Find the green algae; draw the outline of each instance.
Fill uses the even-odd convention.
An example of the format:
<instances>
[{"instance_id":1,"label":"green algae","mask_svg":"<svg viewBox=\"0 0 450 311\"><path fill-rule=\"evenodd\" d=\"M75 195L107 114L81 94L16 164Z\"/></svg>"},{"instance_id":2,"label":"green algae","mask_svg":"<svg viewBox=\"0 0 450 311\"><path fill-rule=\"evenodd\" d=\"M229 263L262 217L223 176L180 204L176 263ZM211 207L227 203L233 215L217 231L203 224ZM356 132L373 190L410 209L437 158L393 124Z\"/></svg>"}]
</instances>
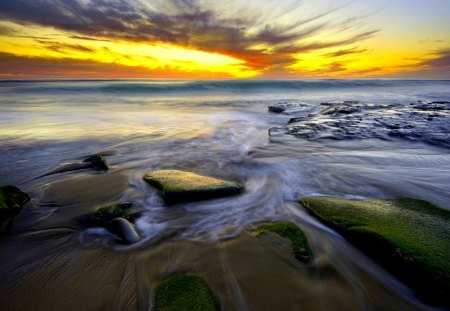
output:
<instances>
[{"instance_id":1,"label":"green algae","mask_svg":"<svg viewBox=\"0 0 450 311\"><path fill-rule=\"evenodd\" d=\"M254 232L258 235L264 232L272 232L282 237L290 240L292 244L292 248L293 254L297 259L305 263L311 262L313 258L313 253L310 247L308 240L306 236L300 228L291 222L275 222L271 223L267 223L259 225Z\"/></svg>"},{"instance_id":2,"label":"green algae","mask_svg":"<svg viewBox=\"0 0 450 311\"><path fill-rule=\"evenodd\" d=\"M132 207L134 203L128 202L117 202L98 208L97 211L92 215L93 221L101 225L107 225L111 221L116 218L122 218L128 220L126 221L134 222L135 219L141 215L141 211Z\"/></svg>"},{"instance_id":3,"label":"green algae","mask_svg":"<svg viewBox=\"0 0 450 311\"><path fill-rule=\"evenodd\" d=\"M143 179L152 186L160 190L163 198L167 204L171 204L183 202L187 202L210 199L233 195L239 194L243 191L243 187L239 184L211 177L200 175L190 172L175 170L158 170L147 172Z\"/></svg>"},{"instance_id":4,"label":"green algae","mask_svg":"<svg viewBox=\"0 0 450 311\"><path fill-rule=\"evenodd\" d=\"M214 311L221 310L218 301L213 292L203 278L197 275L189 274L183 274L170 277L162 281L154 290L153 307L153 311Z\"/></svg>"},{"instance_id":5,"label":"green algae","mask_svg":"<svg viewBox=\"0 0 450 311\"><path fill-rule=\"evenodd\" d=\"M9 185L0 186L0 232L4 230L8 225L13 217L17 215L22 209L25 204L30 200L29 196L16 187Z\"/></svg>"},{"instance_id":6,"label":"green algae","mask_svg":"<svg viewBox=\"0 0 450 311\"><path fill-rule=\"evenodd\" d=\"M450 211L441 208L426 201L408 198L380 200L356 201L326 197L308 197L300 200L311 212L323 221L333 227L351 242L383 265L391 272L417 291L426 302L437 304L450 304L448 296L450 289Z\"/></svg>"}]
</instances>

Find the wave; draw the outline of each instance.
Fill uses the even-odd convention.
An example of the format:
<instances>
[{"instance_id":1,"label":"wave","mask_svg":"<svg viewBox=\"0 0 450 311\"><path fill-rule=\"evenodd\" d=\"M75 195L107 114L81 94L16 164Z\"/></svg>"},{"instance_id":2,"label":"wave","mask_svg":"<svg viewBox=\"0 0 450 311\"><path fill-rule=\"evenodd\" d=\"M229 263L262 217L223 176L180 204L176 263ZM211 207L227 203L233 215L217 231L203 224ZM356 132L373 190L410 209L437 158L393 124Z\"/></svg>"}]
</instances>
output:
<instances>
[{"instance_id":1,"label":"wave","mask_svg":"<svg viewBox=\"0 0 450 311\"><path fill-rule=\"evenodd\" d=\"M440 86L448 88L450 85L450 80L407 80L373 79L335 80L326 79L322 80L8 80L0 81L0 93L15 93L19 91L22 93L76 93L80 92L85 94L90 93L107 93L134 94L192 92L226 92L237 93L275 91L287 91L347 89L382 88L413 87Z\"/></svg>"}]
</instances>

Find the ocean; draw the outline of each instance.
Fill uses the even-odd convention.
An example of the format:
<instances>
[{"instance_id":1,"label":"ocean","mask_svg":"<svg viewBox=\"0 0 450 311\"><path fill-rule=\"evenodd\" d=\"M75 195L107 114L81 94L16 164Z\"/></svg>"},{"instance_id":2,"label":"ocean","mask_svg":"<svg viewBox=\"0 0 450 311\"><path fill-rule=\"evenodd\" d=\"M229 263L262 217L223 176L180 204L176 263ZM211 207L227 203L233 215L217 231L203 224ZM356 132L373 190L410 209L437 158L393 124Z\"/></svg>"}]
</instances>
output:
<instances>
[{"instance_id":1,"label":"ocean","mask_svg":"<svg viewBox=\"0 0 450 311\"><path fill-rule=\"evenodd\" d=\"M1 290L21 301L18 306L45 310L64 305L69 296L64 292L84 275L87 289L113 282L109 290L99 291L97 296L79 303L87 309L106 308L111 304L128 309L148 309L151 299L150 289L162 271L193 268L204 269L211 279L216 273L226 294L222 298L228 310L274 310L269 301L281 301L282 310L308 308L327 310L358 309L427 309L409 289L331 230L306 213L298 204L298 198L305 196L336 196L354 199L412 197L429 201L450 210L450 103L450 80L416 80L362 79L358 80L231 80L215 81L162 80L0 80L0 184L13 184L31 195L31 208L18 216L7 239L1 237L0 276L7 281ZM316 266L285 282L288 289L273 291L238 268L252 254L242 235L259 222L287 219L293 221L305 230L318 257ZM141 180L145 173L155 169L178 169L240 182L246 190L241 196L184 204L168 209L157 191ZM111 201L131 201L143 208L143 215L136 221L137 229L145 240L137 245L114 246L108 234L97 228L81 228L75 220L81 215ZM64 164L76 162L96 153L103 154L111 169L106 173L81 170L45 175ZM213 269L208 257L220 262L218 271ZM215 243L214 251L206 250L204 244ZM44 288L31 285L44 281L50 284ZM82 301L82 294L74 294L73 301ZM61 295L57 303L50 298L57 293ZM236 238L238 242L233 246L225 243ZM291 296L296 291L304 292L304 296ZM292 275L293 271L283 270L281 274ZM130 271L138 271L137 276L130 277ZM121 291L123 296L110 298ZM109 260L111 268L103 267Z\"/></svg>"}]
</instances>

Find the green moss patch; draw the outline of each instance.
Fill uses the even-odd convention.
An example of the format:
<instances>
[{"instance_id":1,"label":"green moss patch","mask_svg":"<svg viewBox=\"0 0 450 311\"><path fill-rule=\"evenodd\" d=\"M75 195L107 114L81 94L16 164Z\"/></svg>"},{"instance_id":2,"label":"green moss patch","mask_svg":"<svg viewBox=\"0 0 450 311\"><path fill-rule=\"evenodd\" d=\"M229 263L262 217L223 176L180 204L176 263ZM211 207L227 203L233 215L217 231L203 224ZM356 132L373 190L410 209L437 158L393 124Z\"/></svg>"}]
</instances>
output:
<instances>
[{"instance_id":1,"label":"green moss patch","mask_svg":"<svg viewBox=\"0 0 450 311\"><path fill-rule=\"evenodd\" d=\"M17 215L21 210L26 203L30 200L29 196L16 187L8 185L0 186L0 231L3 231L8 225L13 217Z\"/></svg>"},{"instance_id":2,"label":"green moss patch","mask_svg":"<svg viewBox=\"0 0 450 311\"><path fill-rule=\"evenodd\" d=\"M313 258L313 254L306 236L300 228L291 222L273 222L259 225L254 232L258 235L264 232L272 232L282 237L290 240L292 244L292 248L294 256L299 260L303 262L307 263L311 262Z\"/></svg>"},{"instance_id":3,"label":"green moss patch","mask_svg":"<svg viewBox=\"0 0 450 311\"><path fill-rule=\"evenodd\" d=\"M233 195L240 194L243 190L242 186L238 184L215 178L200 175L190 172L175 170L158 170L147 172L143 179L148 183L161 191L162 196L166 203L170 204L210 199Z\"/></svg>"},{"instance_id":4,"label":"green moss patch","mask_svg":"<svg viewBox=\"0 0 450 311\"><path fill-rule=\"evenodd\" d=\"M116 218L122 218L132 222L138 217L139 217L141 213L140 209L133 208L133 203L129 202L118 202L104 206L97 209L96 213L93 214L92 218L93 222L97 225L101 225L105 226L111 221Z\"/></svg>"},{"instance_id":5,"label":"green moss patch","mask_svg":"<svg viewBox=\"0 0 450 311\"><path fill-rule=\"evenodd\" d=\"M322 220L333 227L351 242L383 265L390 271L418 292L424 300L430 303L450 305L450 300L448 296L450 288L450 212L426 201L408 198L381 200L355 201L328 197L301 198L301 203Z\"/></svg>"},{"instance_id":6,"label":"green moss patch","mask_svg":"<svg viewBox=\"0 0 450 311\"><path fill-rule=\"evenodd\" d=\"M161 282L154 290L153 305L153 311L212 311L221 310L217 299L211 289L201 276L186 274L182 275L173 276Z\"/></svg>"}]
</instances>

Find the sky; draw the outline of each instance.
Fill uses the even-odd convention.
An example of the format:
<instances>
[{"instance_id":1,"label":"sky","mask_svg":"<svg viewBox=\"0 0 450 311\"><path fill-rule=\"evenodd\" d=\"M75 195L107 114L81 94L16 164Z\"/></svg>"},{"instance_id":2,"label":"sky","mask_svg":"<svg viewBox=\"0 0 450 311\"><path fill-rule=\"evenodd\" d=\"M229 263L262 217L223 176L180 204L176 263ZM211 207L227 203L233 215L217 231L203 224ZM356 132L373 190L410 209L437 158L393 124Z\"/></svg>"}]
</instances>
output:
<instances>
[{"instance_id":1,"label":"sky","mask_svg":"<svg viewBox=\"0 0 450 311\"><path fill-rule=\"evenodd\" d=\"M401 78L450 79L450 0L444 0L174 0L0 0L0 79L57 78L154 78L207 79L254 78L258 79L323 78Z\"/></svg>"}]
</instances>

